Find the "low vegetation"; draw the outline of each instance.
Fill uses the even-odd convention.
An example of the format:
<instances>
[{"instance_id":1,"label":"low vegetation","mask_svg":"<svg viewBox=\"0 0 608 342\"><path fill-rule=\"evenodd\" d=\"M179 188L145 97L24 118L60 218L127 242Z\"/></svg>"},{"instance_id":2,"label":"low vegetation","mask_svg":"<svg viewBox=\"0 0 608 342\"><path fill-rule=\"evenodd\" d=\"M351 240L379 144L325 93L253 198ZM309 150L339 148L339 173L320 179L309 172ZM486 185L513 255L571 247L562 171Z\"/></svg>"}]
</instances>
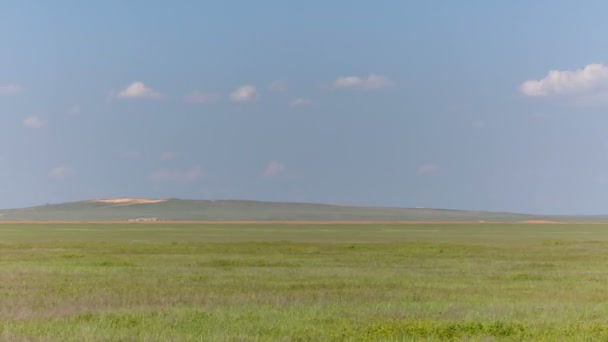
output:
<instances>
[{"instance_id":1,"label":"low vegetation","mask_svg":"<svg viewBox=\"0 0 608 342\"><path fill-rule=\"evenodd\" d=\"M177 199L161 200L125 198L87 201L48 205L26 208L0 210L0 221L126 221L139 218L158 218L163 221L441 221L475 222L480 221L502 221L551 220L552 218L532 215L451 210L444 210L417 208L368 207L320 204L271 202L232 200L181 200ZM574 218L560 217L560 220Z\"/></svg>"},{"instance_id":2,"label":"low vegetation","mask_svg":"<svg viewBox=\"0 0 608 342\"><path fill-rule=\"evenodd\" d=\"M93 341L231 341L254 340L312 341L445 340L514 340L607 339L608 331L606 302L608 227L604 225L508 224L459 224L291 225L269 224L230 225L166 224L1 224L0 229L0 340Z\"/></svg>"}]
</instances>

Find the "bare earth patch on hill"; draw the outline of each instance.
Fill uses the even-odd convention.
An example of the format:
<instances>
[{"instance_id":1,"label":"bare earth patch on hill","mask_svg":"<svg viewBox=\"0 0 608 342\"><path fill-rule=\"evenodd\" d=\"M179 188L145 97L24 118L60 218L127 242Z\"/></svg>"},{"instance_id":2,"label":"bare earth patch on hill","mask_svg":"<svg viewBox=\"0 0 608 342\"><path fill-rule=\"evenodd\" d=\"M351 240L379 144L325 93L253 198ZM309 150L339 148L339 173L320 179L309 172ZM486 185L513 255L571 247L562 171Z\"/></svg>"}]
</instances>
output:
<instances>
[{"instance_id":1,"label":"bare earth patch on hill","mask_svg":"<svg viewBox=\"0 0 608 342\"><path fill-rule=\"evenodd\" d=\"M555 224L560 222L551 221L547 220L526 220L528 221L524 221L521 223L530 224Z\"/></svg>"},{"instance_id":2,"label":"bare earth patch on hill","mask_svg":"<svg viewBox=\"0 0 608 342\"><path fill-rule=\"evenodd\" d=\"M158 203L165 202L168 200L160 199L151 199L131 198L116 198L112 199L102 199L92 200L88 202L94 203L98 203L119 204L129 205L132 204L141 204Z\"/></svg>"}]
</instances>

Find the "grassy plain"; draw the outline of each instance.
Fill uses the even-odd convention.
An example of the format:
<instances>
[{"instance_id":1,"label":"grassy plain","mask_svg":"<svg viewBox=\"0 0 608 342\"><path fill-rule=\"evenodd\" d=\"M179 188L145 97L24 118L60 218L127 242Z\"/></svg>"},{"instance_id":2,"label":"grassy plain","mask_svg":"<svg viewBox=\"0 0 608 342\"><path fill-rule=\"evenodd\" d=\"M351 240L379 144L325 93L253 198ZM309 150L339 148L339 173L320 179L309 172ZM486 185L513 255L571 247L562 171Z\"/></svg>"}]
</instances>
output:
<instances>
[{"instance_id":1,"label":"grassy plain","mask_svg":"<svg viewBox=\"0 0 608 342\"><path fill-rule=\"evenodd\" d=\"M20 224L0 224L0 341L42 340L47 341L261 341L458 340L579 340L608 339L608 225L526 224L267 224Z\"/></svg>"}]
</instances>

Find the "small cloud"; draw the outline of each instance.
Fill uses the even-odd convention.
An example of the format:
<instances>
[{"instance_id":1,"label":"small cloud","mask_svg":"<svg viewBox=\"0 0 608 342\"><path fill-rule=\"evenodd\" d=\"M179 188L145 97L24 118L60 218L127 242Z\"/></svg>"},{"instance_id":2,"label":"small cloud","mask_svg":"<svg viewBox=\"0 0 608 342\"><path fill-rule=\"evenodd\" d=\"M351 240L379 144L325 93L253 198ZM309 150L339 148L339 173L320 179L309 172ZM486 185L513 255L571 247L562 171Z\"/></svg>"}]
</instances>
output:
<instances>
[{"instance_id":1,"label":"small cloud","mask_svg":"<svg viewBox=\"0 0 608 342\"><path fill-rule=\"evenodd\" d=\"M481 121L473 121L471 124L472 127L475 128L484 128L485 126L485 122Z\"/></svg>"},{"instance_id":2,"label":"small cloud","mask_svg":"<svg viewBox=\"0 0 608 342\"><path fill-rule=\"evenodd\" d=\"M24 88L18 85L0 85L0 95L15 95L23 92Z\"/></svg>"},{"instance_id":3,"label":"small cloud","mask_svg":"<svg viewBox=\"0 0 608 342\"><path fill-rule=\"evenodd\" d=\"M198 104L207 103L214 103L219 101L221 97L217 94L213 93L195 92L191 93L193 94L188 95L185 97L185 101L191 103L200 103Z\"/></svg>"},{"instance_id":4,"label":"small cloud","mask_svg":"<svg viewBox=\"0 0 608 342\"><path fill-rule=\"evenodd\" d=\"M466 107L466 106L462 104L451 104L447 106L446 109L451 112L459 112L467 108Z\"/></svg>"},{"instance_id":5,"label":"small cloud","mask_svg":"<svg viewBox=\"0 0 608 342\"><path fill-rule=\"evenodd\" d=\"M250 85L246 85L240 87L233 92L230 96L230 97L233 102L249 102L254 100L257 96L257 91L255 87Z\"/></svg>"},{"instance_id":6,"label":"small cloud","mask_svg":"<svg viewBox=\"0 0 608 342\"><path fill-rule=\"evenodd\" d=\"M270 89L273 91L279 92L283 92L288 90L289 86L288 82L284 80L276 80L271 83Z\"/></svg>"},{"instance_id":7,"label":"small cloud","mask_svg":"<svg viewBox=\"0 0 608 342\"><path fill-rule=\"evenodd\" d=\"M278 161L269 161L264 170L263 175L267 177L275 177L280 175L284 173L286 169L286 166L282 163Z\"/></svg>"},{"instance_id":8,"label":"small cloud","mask_svg":"<svg viewBox=\"0 0 608 342\"><path fill-rule=\"evenodd\" d=\"M34 129L43 127L45 124L39 117L35 116L31 116L27 118L26 117L23 121L23 124L25 127L32 128Z\"/></svg>"},{"instance_id":9,"label":"small cloud","mask_svg":"<svg viewBox=\"0 0 608 342\"><path fill-rule=\"evenodd\" d=\"M70 173L70 169L68 167L64 166L59 166L50 169L48 175L49 173L49 177L57 179L62 179L66 177Z\"/></svg>"},{"instance_id":10,"label":"small cloud","mask_svg":"<svg viewBox=\"0 0 608 342\"><path fill-rule=\"evenodd\" d=\"M526 96L536 97L552 95L566 95L570 96L579 95L587 95L599 92L604 92L608 91L608 68L602 64L590 64L581 69L570 71L551 70L543 79L535 80L528 80L522 83L519 88L520 92Z\"/></svg>"},{"instance_id":11,"label":"small cloud","mask_svg":"<svg viewBox=\"0 0 608 342\"><path fill-rule=\"evenodd\" d=\"M303 98L297 98L290 103L290 107L294 108L297 107L301 107L308 106L312 104L312 100Z\"/></svg>"},{"instance_id":12,"label":"small cloud","mask_svg":"<svg viewBox=\"0 0 608 342\"><path fill-rule=\"evenodd\" d=\"M141 152L137 151L125 151L120 154L120 159L125 159L129 160L140 159L142 156Z\"/></svg>"},{"instance_id":13,"label":"small cloud","mask_svg":"<svg viewBox=\"0 0 608 342\"><path fill-rule=\"evenodd\" d=\"M175 160L179 157L177 153L175 152L170 151L166 151L161 154L160 159L166 161Z\"/></svg>"},{"instance_id":14,"label":"small cloud","mask_svg":"<svg viewBox=\"0 0 608 342\"><path fill-rule=\"evenodd\" d=\"M593 178L594 182L598 184L603 186L604 185L608 185L608 177L604 176L597 176Z\"/></svg>"},{"instance_id":15,"label":"small cloud","mask_svg":"<svg viewBox=\"0 0 608 342\"><path fill-rule=\"evenodd\" d=\"M161 96L161 94L154 90L145 86L143 82L136 81L131 84L117 95L118 98L127 99L141 98L144 99L159 99Z\"/></svg>"},{"instance_id":16,"label":"small cloud","mask_svg":"<svg viewBox=\"0 0 608 342\"><path fill-rule=\"evenodd\" d=\"M425 176L430 175L434 173L438 170L438 166L434 164L424 164L420 166L419 166L417 171L418 175Z\"/></svg>"},{"instance_id":17,"label":"small cloud","mask_svg":"<svg viewBox=\"0 0 608 342\"><path fill-rule=\"evenodd\" d=\"M78 105L73 105L66 113L69 115L77 115L81 113L81 107Z\"/></svg>"},{"instance_id":18,"label":"small cloud","mask_svg":"<svg viewBox=\"0 0 608 342\"><path fill-rule=\"evenodd\" d=\"M188 183L195 182L203 178L205 175L204 168L198 166L185 170L171 170L163 169L157 170L152 173L149 178L151 181L160 182L171 182Z\"/></svg>"},{"instance_id":19,"label":"small cloud","mask_svg":"<svg viewBox=\"0 0 608 342\"><path fill-rule=\"evenodd\" d=\"M366 77L350 76L346 76L337 78L333 83L334 88L354 89L363 90L377 90L394 86L394 83L386 77L381 75L371 74Z\"/></svg>"}]
</instances>

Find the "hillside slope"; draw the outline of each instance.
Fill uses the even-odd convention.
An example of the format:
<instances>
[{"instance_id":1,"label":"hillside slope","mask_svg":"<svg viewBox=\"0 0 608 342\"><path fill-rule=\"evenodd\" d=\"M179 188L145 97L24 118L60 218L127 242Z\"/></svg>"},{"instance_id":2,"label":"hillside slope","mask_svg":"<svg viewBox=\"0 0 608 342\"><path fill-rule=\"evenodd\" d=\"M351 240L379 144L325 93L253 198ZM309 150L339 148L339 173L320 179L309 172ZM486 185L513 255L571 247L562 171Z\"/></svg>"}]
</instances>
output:
<instances>
[{"instance_id":1,"label":"hillside slope","mask_svg":"<svg viewBox=\"0 0 608 342\"><path fill-rule=\"evenodd\" d=\"M181 200L175 199L154 201L148 200L118 199L101 201L85 201L32 207L28 208L0 210L0 221L91 221L124 220L153 217L163 220L172 221L288 221L292 220L305 221L472 221L518 221L544 219L531 215L450 210L344 206L321 204L265 202L255 201L223 200Z\"/></svg>"}]
</instances>

